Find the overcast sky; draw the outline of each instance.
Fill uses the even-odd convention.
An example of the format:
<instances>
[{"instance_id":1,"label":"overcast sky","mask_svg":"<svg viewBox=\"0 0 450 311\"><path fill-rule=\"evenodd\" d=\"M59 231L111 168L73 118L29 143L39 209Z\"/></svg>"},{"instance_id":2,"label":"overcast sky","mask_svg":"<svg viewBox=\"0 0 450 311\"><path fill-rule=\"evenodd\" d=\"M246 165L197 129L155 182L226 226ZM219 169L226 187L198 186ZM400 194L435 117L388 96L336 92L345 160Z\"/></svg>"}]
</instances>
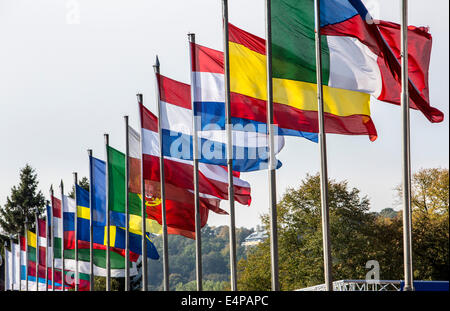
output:
<instances>
[{"instance_id":1,"label":"overcast sky","mask_svg":"<svg viewBox=\"0 0 450 311\"><path fill-rule=\"evenodd\" d=\"M145 105L155 112L153 64L157 53L160 59L162 74L189 84L189 70L187 33L195 32L197 43L222 50L221 0L171 0L159 1L137 0L0 0L0 205L4 204L12 186L19 182L19 170L27 163L35 167L40 182L39 187L48 198L50 184L56 186L62 178L67 188L72 186L72 172L76 171L81 176L88 176L88 162L87 149L94 149L94 156L104 159L103 133L109 133L112 146L124 151L124 115L130 115L130 124L136 128L139 124L135 93L143 93ZM401 111L399 107L372 99L371 111L379 136L375 142L370 142L367 136L360 137L328 135L329 177L338 180L348 180L350 186L359 188L363 195L369 196L374 212L390 206L396 208L394 187L401 182ZM448 89L449 79L449 2L445 0L410 0L409 24L429 27L434 39L430 69L430 97L432 105L445 112L445 121L439 124L432 124L416 110L411 112L411 138L412 168L448 167L449 155ZM306 174L318 172L320 162L318 145L304 139L288 137L284 148L278 156L284 166L277 171L277 191L279 199L288 187L297 187ZM268 194L267 171L241 174L251 184L253 201L250 207L236 205L236 226L253 227L260 223L260 215L268 212ZM229 22L264 38L264 0L230 0ZM400 0L365 0L375 18L400 22ZM211 214L209 224L214 225L228 224L228 217ZM229 202L223 201L222 206L226 210Z\"/></svg>"}]
</instances>

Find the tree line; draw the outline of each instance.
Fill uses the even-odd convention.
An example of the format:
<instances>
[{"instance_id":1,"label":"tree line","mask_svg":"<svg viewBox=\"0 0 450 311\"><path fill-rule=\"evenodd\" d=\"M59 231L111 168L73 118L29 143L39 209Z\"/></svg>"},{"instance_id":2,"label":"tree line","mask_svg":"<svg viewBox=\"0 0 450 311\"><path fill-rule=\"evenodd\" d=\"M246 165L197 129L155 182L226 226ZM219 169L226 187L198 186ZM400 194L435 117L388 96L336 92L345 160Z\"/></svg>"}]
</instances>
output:
<instances>
[{"instance_id":1,"label":"tree line","mask_svg":"<svg viewBox=\"0 0 450 311\"><path fill-rule=\"evenodd\" d=\"M349 187L347 181L329 180L330 228L333 279L366 279L366 261L377 260L380 267L380 278L398 280L403 278L403 257L402 216L400 202L396 202L398 209L386 208L379 212L372 212L368 197L361 194L359 189ZM323 264L319 175L306 175L297 188L288 188L278 205L278 226L280 285L282 290L292 290L323 283ZM414 280L449 280L449 176L448 169L433 168L419 170L412 179L413 253ZM33 228L35 213L43 213L47 202L38 187L37 175L31 166L27 165L20 171L20 184L11 188L11 194L0 209L0 225L4 234L0 234L0 242L9 239L8 235L23 232L26 216L29 228ZM205 290L229 290L229 242L228 226L211 227L207 225L202 230L203 286ZM244 228L237 228L238 290L271 290L270 265L270 239L248 249L242 247L242 241L255 230ZM170 290L195 290L195 241L180 236L169 235ZM162 259L149 261L149 290L162 290ZM123 286L123 278L113 281L113 289L120 290ZM96 290L104 288L104 278L96 277ZM154 236L153 241L158 250L162 249L161 237ZM264 214L260 220L268 232L269 218ZM89 190L88 178L82 178L79 185ZM394 191L401 199L401 187L397 186Z\"/></svg>"}]
</instances>

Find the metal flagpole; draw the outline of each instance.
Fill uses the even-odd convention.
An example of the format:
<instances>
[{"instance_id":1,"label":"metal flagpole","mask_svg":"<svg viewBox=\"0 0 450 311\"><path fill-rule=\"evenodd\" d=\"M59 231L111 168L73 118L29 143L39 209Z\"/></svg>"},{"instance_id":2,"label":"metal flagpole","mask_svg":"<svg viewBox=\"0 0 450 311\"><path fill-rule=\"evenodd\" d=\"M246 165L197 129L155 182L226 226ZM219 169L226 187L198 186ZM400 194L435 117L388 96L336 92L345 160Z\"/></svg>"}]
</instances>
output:
<instances>
[{"instance_id":1,"label":"metal flagpole","mask_svg":"<svg viewBox=\"0 0 450 311\"><path fill-rule=\"evenodd\" d=\"M53 187L51 184L50 191L51 209L50 226L51 230L50 231L50 241L52 249L52 253L51 255L52 261L51 265L52 273L52 291L55 291L55 270L54 245L54 226L53 222L54 208L54 202L53 198L54 194Z\"/></svg>"},{"instance_id":2,"label":"metal flagpole","mask_svg":"<svg viewBox=\"0 0 450 311\"><path fill-rule=\"evenodd\" d=\"M324 263L324 273L326 289L328 291L333 291L331 268L331 253L329 237L329 211L328 188L327 158L326 143L326 136L324 124L324 107L323 98L322 75L322 62L321 47L320 24L320 0L315 0L315 37L316 59L316 68L317 90L318 103L319 125L319 143L321 159L320 177L321 185L321 200L322 222L323 245Z\"/></svg>"},{"instance_id":3,"label":"metal flagpole","mask_svg":"<svg viewBox=\"0 0 450 311\"><path fill-rule=\"evenodd\" d=\"M125 270L126 274L125 279L125 291L130 291L130 275L129 262L130 258L129 253L129 187L128 189L129 181L129 140L129 136L128 122L129 124L128 116L124 116L125 124L126 149L125 168L125 176L126 180L125 185L125 209L126 221L125 226L126 230L125 245ZM144 238L146 233L143 233Z\"/></svg>"},{"instance_id":4,"label":"metal flagpole","mask_svg":"<svg viewBox=\"0 0 450 311\"><path fill-rule=\"evenodd\" d=\"M90 185L89 200L90 222L90 291L94 291L94 263L93 242L93 205L94 197L93 184L92 163L92 150L88 148L89 164L89 177Z\"/></svg>"},{"instance_id":5,"label":"metal flagpole","mask_svg":"<svg viewBox=\"0 0 450 311\"><path fill-rule=\"evenodd\" d=\"M39 261L40 257L39 246L39 227L38 218L38 214L36 211L35 216L35 226L36 244L36 264L35 268L36 280L36 291L39 291Z\"/></svg>"},{"instance_id":6,"label":"metal flagpole","mask_svg":"<svg viewBox=\"0 0 450 311\"><path fill-rule=\"evenodd\" d=\"M79 285L79 280L78 253L78 205L77 194L78 174L75 172L73 172L74 180L74 194L75 204L74 225L75 245L75 291L78 291L79 288L78 283Z\"/></svg>"},{"instance_id":7,"label":"metal flagpole","mask_svg":"<svg viewBox=\"0 0 450 311\"><path fill-rule=\"evenodd\" d=\"M191 70L191 102L193 123L193 148L194 192L195 219L196 253L196 272L197 290L200 291L202 290L202 266L201 233L201 216L200 211L199 188L199 183L198 179L199 173L199 146L198 135L197 131L198 129L198 125L196 120L194 102L194 97L195 77ZM194 64L196 58L195 53L195 33L188 33L188 40L190 44L190 59L191 69Z\"/></svg>"},{"instance_id":8,"label":"metal flagpole","mask_svg":"<svg viewBox=\"0 0 450 311\"><path fill-rule=\"evenodd\" d=\"M162 225L163 233L162 231L163 239L163 263L164 285L164 290L167 291L169 290L169 273L168 250L168 241L167 232L166 211L165 188L164 158L163 151L163 137L161 125L161 116L160 93L159 89L160 83L159 79L160 71L160 65L158 57L156 55L156 61L154 67L153 65L156 78L156 93L158 112L158 131L159 135L160 155L160 171L161 203ZM197 290L199 286L197 281Z\"/></svg>"},{"instance_id":9,"label":"metal flagpole","mask_svg":"<svg viewBox=\"0 0 450 311\"><path fill-rule=\"evenodd\" d=\"M234 187L233 174L233 145L232 128L231 113L230 90L230 77L229 54L229 49L228 10L228 0L222 0L223 25L224 65L225 103L225 113L226 121L225 121L227 140L227 158L228 180L228 198L230 206L230 214L229 212L230 220L229 234L230 244L230 273L231 291L237 291L237 278L236 245L235 213Z\"/></svg>"},{"instance_id":10,"label":"metal flagpole","mask_svg":"<svg viewBox=\"0 0 450 311\"><path fill-rule=\"evenodd\" d=\"M402 0L402 4L401 9L402 13L401 22L401 64L402 68L401 75L401 84L402 88L401 93L402 120L403 136L402 154L403 158L402 164L403 174L403 236L404 258L404 291L410 291L414 290L413 283L412 252L412 225L411 192L411 167L410 144L410 128L409 95L408 85L409 80L408 71L408 40L407 36L408 32L408 0Z\"/></svg>"},{"instance_id":11,"label":"metal flagpole","mask_svg":"<svg viewBox=\"0 0 450 311\"><path fill-rule=\"evenodd\" d=\"M141 192L142 196L141 205L142 229L142 257L141 255L142 261L142 291L147 291L148 287L148 268L146 236L146 219L147 215L146 211L145 188L145 184L143 170L143 147L142 149L143 143L143 117L141 111L140 113L141 137L140 141L141 153L141 172L140 170L141 178ZM143 94L137 94L137 98L139 109L142 108L139 106L143 105Z\"/></svg>"},{"instance_id":12,"label":"metal flagpole","mask_svg":"<svg viewBox=\"0 0 450 311\"><path fill-rule=\"evenodd\" d=\"M45 277L46 287L46 291L48 291L48 283L49 279L48 270L48 260L49 242L48 232L49 233L48 227L49 229L49 225L48 208L46 211L46 219L45 223L46 227L46 240L45 259Z\"/></svg>"},{"instance_id":13,"label":"metal flagpole","mask_svg":"<svg viewBox=\"0 0 450 311\"><path fill-rule=\"evenodd\" d=\"M107 238L106 245L107 243L106 251L107 249L106 256L106 267L107 271L106 278L106 291L111 291L111 287L110 254L110 224L109 201L109 154L108 150L109 144L109 135L104 133L106 157L106 192L106 222Z\"/></svg>"},{"instance_id":14,"label":"metal flagpole","mask_svg":"<svg viewBox=\"0 0 450 311\"><path fill-rule=\"evenodd\" d=\"M64 204L64 187L62 179L60 184L61 198L61 230L62 234L61 247L61 260L62 264L61 269L61 281L62 291L65 291L65 268L64 251L65 247L64 228L64 213L65 209Z\"/></svg>"},{"instance_id":15,"label":"metal flagpole","mask_svg":"<svg viewBox=\"0 0 450 311\"><path fill-rule=\"evenodd\" d=\"M24 228L25 234L25 240L26 258L25 257L26 262L25 264L26 268L25 277L26 277L25 286L27 292L29 290L28 285L28 266L29 266L28 262L29 258L28 249L28 218L29 217L25 216L25 224Z\"/></svg>"},{"instance_id":16,"label":"metal flagpole","mask_svg":"<svg viewBox=\"0 0 450 311\"><path fill-rule=\"evenodd\" d=\"M274 118L273 107L273 94L272 71L272 60L271 56L272 52L271 41L272 41L271 22L271 0L266 0L265 15L266 13L266 43L267 65L267 123L269 139L269 166L268 170L269 174L269 184L270 190L269 194L270 214L270 224L271 232L270 236L271 258L272 290L273 291L279 291L279 278L278 243L277 220L276 173L276 165L274 139L274 132L273 122Z\"/></svg>"}]
</instances>

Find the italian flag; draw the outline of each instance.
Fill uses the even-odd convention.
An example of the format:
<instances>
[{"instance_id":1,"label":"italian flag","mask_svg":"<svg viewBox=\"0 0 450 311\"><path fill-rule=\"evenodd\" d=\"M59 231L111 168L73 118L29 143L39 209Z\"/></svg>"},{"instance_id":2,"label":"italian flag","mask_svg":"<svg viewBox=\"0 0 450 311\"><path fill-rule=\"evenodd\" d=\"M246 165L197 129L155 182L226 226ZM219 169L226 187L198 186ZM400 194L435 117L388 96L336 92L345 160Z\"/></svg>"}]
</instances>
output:
<instances>
[{"instance_id":1,"label":"italian flag","mask_svg":"<svg viewBox=\"0 0 450 311\"><path fill-rule=\"evenodd\" d=\"M369 95L386 102L400 104L401 81L400 50L400 25L390 22L373 20L361 0L322 0L320 4L320 31L322 40L322 65L325 112L336 116L335 121L353 119L353 123L358 119L367 126L368 133L373 139L377 136L369 117ZM314 17L314 0L278 0L272 2L271 22L272 28L272 53L274 88L282 89L285 94L285 99L297 107L301 107L301 101L306 99L310 102L315 102L313 97L304 97L308 89L316 85L316 75ZM409 89L411 108L420 110L431 122L442 122L443 113L429 104L428 76L432 39L426 27L408 26ZM325 127L333 126L333 121L326 119Z\"/></svg>"}]
</instances>

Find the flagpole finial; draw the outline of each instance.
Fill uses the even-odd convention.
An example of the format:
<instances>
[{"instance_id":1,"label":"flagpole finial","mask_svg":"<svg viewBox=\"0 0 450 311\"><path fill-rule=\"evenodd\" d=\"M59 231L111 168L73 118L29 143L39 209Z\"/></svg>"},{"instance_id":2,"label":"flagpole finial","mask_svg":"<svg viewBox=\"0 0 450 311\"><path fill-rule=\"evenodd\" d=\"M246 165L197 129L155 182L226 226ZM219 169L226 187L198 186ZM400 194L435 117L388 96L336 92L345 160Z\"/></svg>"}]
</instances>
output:
<instances>
[{"instance_id":1,"label":"flagpole finial","mask_svg":"<svg viewBox=\"0 0 450 311\"><path fill-rule=\"evenodd\" d=\"M188 33L187 36L188 34L188 38L190 42L195 42L195 33Z\"/></svg>"},{"instance_id":2,"label":"flagpole finial","mask_svg":"<svg viewBox=\"0 0 450 311\"><path fill-rule=\"evenodd\" d=\"M50 188L50 192L53 193L53 184L51 184Z\"/></svg>"},{"instance_id":3,"label":"flagpole finial","mask_svg":"<svg viewBox=\"0 0 450 311\"><path fill-rule=\"evenodd\" d=\"M92 155L92 149L87 149L88 155L89 156L91 157Z\"/></svg>"},{"instance_id":4,"label":"flagpole finial","mask_svg":"<svg viewBox=\"0 0 450 311\"><path fill-rule=\"evenodd\" d=\"M138 103L139 104L143 104L143 97L142 93L140 93L136 94L136 95Z\"/></svg>"},{"instance_id":5,"label":"flagpole finial","mask_svg":"<svg viewBox=\"0 0 450 311\"><path fill-rule=\"evenodd\" d=\"M109 145L109 134L105 133L104 136L105 144L108 145Z\"/></svg>"},{"instance_id":6,"label":"flagpole finial","mask_svg":"<svg viewBox=\"0 0 450 311\"><path fill-rule=\"evenodd\" d=\"M157 54L156 57L155 63L153 67L156 68L158 68L159 70L160 64L159 59Z\"/></svg>"}]
</instances>

